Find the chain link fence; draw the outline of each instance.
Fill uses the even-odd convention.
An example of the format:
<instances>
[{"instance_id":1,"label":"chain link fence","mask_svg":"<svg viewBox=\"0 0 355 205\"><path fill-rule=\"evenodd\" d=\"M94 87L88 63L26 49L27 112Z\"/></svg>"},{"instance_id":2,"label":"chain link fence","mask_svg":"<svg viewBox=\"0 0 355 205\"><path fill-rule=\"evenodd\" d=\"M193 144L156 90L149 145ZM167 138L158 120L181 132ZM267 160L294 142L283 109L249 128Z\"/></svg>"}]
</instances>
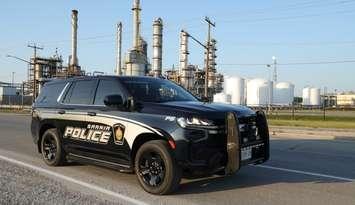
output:
<instances>
[{"instance_id":1,"label":"chain link fence","mask_svg":"<svg viewBox=\"0 0 355 205\"><path fill-rule=\"evenodd\" d=\"M32 104L32 96L14 95L0 95L0 109L11 109L26 110L30 109Z\"/></svg>"}]
</instances>

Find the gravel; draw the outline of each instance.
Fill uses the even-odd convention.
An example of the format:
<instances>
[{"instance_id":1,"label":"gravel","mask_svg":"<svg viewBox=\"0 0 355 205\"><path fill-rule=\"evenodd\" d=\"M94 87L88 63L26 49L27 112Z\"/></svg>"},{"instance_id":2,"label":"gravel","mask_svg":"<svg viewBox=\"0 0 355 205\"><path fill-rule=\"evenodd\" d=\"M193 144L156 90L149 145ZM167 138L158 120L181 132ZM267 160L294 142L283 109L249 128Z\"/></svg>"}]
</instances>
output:
<instances>
[{"instance_id":1,"label":"gravel","mask_svg":"<svg viewBox=\"0 0 355 205\"><path fill-rule=\"evenodd\" d=\"M49 204L53 205L60 204L73 204L77 205L96 204L118 204L111 201L100 199L94 196L78 192L77 190L74 190L58 181L54 180L42 175L35 171L25 168L0 160L0 204Z\"/></svg>"}]
</instances>

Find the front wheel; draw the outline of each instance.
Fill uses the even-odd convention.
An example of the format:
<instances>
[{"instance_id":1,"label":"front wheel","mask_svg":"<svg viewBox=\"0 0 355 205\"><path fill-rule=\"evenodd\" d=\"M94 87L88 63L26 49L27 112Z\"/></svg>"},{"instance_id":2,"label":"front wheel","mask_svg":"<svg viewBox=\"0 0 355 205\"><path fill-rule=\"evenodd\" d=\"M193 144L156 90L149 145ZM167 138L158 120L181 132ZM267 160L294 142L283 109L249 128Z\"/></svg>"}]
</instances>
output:
<instances>
[{"instance_id":1,"label":"front wheel","mask_svg":"<svg viewBox=\"0 0 355 205\"><path fill-rule=\"evenodd\" d=\"M135 171L137 175L139 181L144 190L152 194L156 194L161 195L168 194L176 190L180 183L181 177L181 170L180 168L172 157L166 141L160 140L153 140L155 141L150 141L142 145L138 151L135 158Z\"/></svg>"}]
</instances>

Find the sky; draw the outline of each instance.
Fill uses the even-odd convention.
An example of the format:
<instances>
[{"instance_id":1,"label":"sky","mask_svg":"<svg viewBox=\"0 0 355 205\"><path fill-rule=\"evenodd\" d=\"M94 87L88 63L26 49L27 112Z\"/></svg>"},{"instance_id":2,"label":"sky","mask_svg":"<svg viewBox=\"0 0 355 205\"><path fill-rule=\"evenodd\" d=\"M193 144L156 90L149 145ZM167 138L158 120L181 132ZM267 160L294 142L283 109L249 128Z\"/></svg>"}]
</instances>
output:
<instances>
[{"instance_id":1,"label":"sky","mask_svg":"<svg viewBox=\"0 0 355 205\"><path fill-rule=\"evenodd\" d=\"M271 71L265 64L272 64L272 56L277 57L278 80L295 83L296 94L300 95L304 86L326 87L328 91L346 91L355 90L355 0L299 0L295 1L273 0L252 0L248 1L182 0L177 1L157 0L141 0L142 8L142 35L149 45L148 54L150 58L152 51L152 23L158 16L164 20L163 70L179 65L179 37L181 29L187 30L190 34L205 43L207 36L207 25L204 21L205 15L217 23L211 34L217 41L217 70L227 76L240 76L246 78L270 78ZM54 55L56 48L66 61L70 54L71 18L71 9L79 10L78 51L79 64L88 72L101 71L113 75L115 66L115 26L118 21L123 22L123 52L129 50L132 45L132 0L112 0L93 1L81 0L38 0L34 1L0 0L0 81L11 82L12 72L15 72L15 82L23 82L27 77L27 64L7 57L8 53L28 60L34 51L26 46L32 42L44 47L38 54L43 57ZM203 66L203 50L198 44L190 42L190 63Z\"/></svg>"}]
</instances>

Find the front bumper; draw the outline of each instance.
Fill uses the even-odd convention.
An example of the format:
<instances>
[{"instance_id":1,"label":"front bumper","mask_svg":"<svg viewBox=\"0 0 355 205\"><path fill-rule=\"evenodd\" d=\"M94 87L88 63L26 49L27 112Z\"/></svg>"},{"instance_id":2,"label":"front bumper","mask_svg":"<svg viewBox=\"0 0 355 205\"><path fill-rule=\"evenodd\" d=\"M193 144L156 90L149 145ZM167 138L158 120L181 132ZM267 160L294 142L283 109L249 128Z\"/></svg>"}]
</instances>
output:
<instances>
[{"instance_id":1,"label":"front bumper","mask_svg":"<svg viewBox=\"0 0 355 205\"><path fill-rule=\"evenodd\" d=\"M226 120L226 126L212 132L209 130L200 130L196 129L190 130L186 129L184 132L185 135L192 135L195 137L188 143L184 143L185 154L186 158L183 160L178 160L180 164L188 175L197 176L209 175L217 172L222 171L226 174L232 174L238 171L243 166L250 164L259 164L269 160L269 133L266 119L263 112L257 112L253 122L257 127L260 138L254 139L250 132L240 132L238 116L234 113L228 113ZM242 138L246 136L253 140L246 142L242 142Z\"/></svg>"}]
</instances>

